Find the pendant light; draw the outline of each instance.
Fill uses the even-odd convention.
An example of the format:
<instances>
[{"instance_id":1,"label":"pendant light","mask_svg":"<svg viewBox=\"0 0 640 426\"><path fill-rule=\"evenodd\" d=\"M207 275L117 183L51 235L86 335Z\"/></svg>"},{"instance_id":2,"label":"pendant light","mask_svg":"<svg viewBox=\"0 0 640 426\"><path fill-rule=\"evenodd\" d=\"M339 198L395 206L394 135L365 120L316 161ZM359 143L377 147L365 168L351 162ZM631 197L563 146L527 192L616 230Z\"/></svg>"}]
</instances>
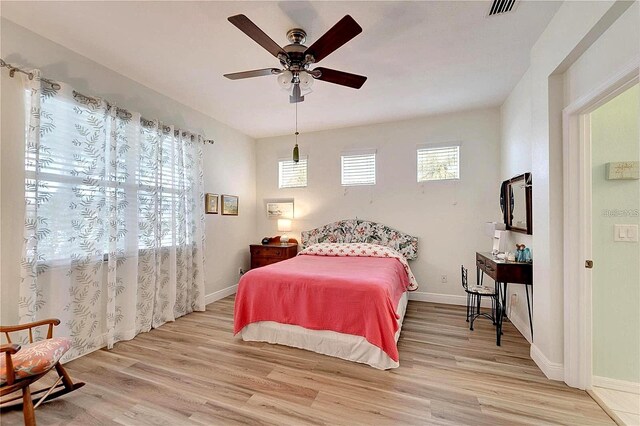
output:
<instances>
[{"instance_id":1,"label":"pendant light","mask_svg":"<svg viewBox=\"0 0 640 426\"><path fill-rule=\"evenodd\" d=\"M292 155L294 163L298 163L299 161L299 157L298 138L299 133L298 130L298 116L297 112L298 108L298 103L295 103L295 145L293 149L293 155Z\"/></svg>"}]
</instances>

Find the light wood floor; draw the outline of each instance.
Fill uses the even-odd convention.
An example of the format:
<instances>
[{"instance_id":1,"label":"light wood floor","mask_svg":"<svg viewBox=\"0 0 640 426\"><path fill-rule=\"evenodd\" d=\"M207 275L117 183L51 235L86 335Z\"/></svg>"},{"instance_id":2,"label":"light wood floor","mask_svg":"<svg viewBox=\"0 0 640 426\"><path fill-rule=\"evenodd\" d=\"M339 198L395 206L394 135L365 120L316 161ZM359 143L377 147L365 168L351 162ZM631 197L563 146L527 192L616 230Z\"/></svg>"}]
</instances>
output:
<instances>
[{"instance_id":1,"label":"light wood floor","mask_svg":"<svg viewBox=\"0 0 640 426\"><path fill-rule=\"evenodd\" d=\"M191 314L127 342L118 343L112 351L100 350L66 364L73 378L87 382L85 387L69 395L42 405L35 411L39 425L64 424L86 425L99 424L162 424L171 425L204 424L370 424L502 425L537 424L603 425L614 423L586 393L546 379L530 358L528 344L510 323L506 323L502 347L495 346L493 327L487 320L478 320L476 331L469 331L464 318L464 307L410 301L399 344L401 367L395 370L385 371L297 349L263 343L248 343L232 337L233 296L208 305L206 312ZM10 411L1 416L2 425L22 423L21 411Z\"/></svg>"}]
</instances>

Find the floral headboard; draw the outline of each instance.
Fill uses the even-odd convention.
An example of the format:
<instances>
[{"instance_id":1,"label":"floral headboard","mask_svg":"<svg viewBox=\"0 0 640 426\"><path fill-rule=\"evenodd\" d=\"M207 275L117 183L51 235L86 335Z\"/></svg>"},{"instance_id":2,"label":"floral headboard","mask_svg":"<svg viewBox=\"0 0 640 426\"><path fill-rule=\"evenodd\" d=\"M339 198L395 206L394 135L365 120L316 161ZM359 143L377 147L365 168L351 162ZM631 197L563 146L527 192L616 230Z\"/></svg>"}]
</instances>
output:
<instances>
[{"instance_id":1,"label":"floral headboard","mask_svg":"<svg viewBox=\"0 0 640 426\"><path fill-rule=\"evenodd\" d=\"M313 244L326 242L347 243L371 243L390 247L401 253L408 260L413 260L417 258L418 240L417 238L393 229L385 225L368 221L356 219L343 220L329 224L307 231L303 231L301 234L302 247L305 248Z\"/></svg>"}]
</instances>

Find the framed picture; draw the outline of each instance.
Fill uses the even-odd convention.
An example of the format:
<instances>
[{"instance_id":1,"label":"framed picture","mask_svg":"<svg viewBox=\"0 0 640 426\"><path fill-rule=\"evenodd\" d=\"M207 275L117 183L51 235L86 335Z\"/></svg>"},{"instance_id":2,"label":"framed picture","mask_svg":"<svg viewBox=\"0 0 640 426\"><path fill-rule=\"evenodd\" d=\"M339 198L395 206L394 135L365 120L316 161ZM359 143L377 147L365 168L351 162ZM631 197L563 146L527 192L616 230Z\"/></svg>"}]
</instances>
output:
<instances>
[{"instance_id":1,"label":"framed picture","mask_svg":"<svg viewBox=\"0 0 640 426\"><path fill-rule=\"evenodd\" d=\"M228 195L222 195L221 198L222 215L238 215L238 196Z\"/></svg>"},{"instance_id":2,"label":"framed picture","mask_svg":"<svg viewBox=\"0 0 640 426\"><path fill-rule=\"evenodd\" d=\"M294 219L294 201L288 201L286 202L267 202L266 205L267 214L267 218L272 219Z\"/></svg>"},{"instance_id":3,"label":"framed picture","mask_svg":"<svg viewBox=\"0 0 640 426\"><path fill-rule=\"evenodd\" d=\"M206 214L218 214L219 210L218 199L218 194L206 193L205 196L205 210Z\"/></svg>"}]
</instances>

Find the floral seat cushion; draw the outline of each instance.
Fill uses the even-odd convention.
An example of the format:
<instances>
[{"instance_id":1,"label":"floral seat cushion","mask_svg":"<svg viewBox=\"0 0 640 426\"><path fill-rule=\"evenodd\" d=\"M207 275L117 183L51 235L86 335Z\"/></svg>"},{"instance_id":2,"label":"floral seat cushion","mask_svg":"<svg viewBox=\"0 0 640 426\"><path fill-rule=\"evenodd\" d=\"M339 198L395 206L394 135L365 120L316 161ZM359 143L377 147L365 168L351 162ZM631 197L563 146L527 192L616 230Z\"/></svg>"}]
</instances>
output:
<instances>
[{"instance_id":1,"label":"floral seat cushion","mask_svg":"<svg viewBox=\"0 0 640 426\"><path fill-rule=\"evenodd\" d=\"M482 295L495 295L496 291L494 287L486 286L470 286L468 289L469 292L476 293Z\"/></svg>"},{"instance_id":2,"label":"floral seat cushion","mask_svg":"<svg viewBox=\"0 0 640 426\"><path fill-rule=\"evenodd\" d=\"M22 346L20 350L12 356L16 380L23 379L27 377L37 375L46 372L54 366L59 360L71 347L71 340L64 337L43 340ZM4 385L7 381L7 376L6 355L0 356L0 385Z\"/></svg>"}]
</instances>

